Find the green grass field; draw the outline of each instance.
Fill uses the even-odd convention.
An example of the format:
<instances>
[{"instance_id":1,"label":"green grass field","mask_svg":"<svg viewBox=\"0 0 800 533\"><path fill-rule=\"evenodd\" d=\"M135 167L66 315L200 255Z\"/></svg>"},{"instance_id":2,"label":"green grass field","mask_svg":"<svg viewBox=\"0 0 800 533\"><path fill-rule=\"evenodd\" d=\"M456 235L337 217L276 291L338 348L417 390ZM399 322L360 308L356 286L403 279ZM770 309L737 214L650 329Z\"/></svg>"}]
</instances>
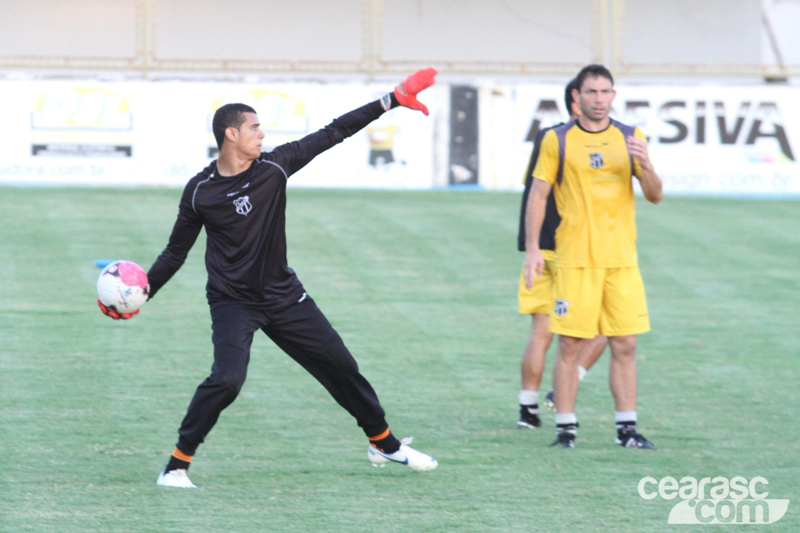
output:
<instances>
[{"instance_id":1,"label":"green grass field","mask_svg":"<svg viewBox=\"0 0 800 533\"><path fill-rule=\"evenodd\" d=\"M0 188L0 532L246 532L623 531L716 530L701 526L667 526L667 516L678 500L643 500L636 491L641 477L766 477L770 499L792 499L787 515L762 531L797 531L800 519L797 413L800 409L800 202L668 197L658 207L639 200L639 248L654 330L639 341L639 415L641 431L660 448L655 452L620 449L613 444L613 405L607 382L607 354L583 381L577 407L581 425L577 450L549 449L554 436L552 415L540 431L516 431L519 361L530 321L516 313L516 287L523 256L514 249L519 195L470 192L393 192L289 190L290 264L338 330L377 390L395 434L416 437L415 446L439 458L439 469L426 473L368 465L364 435L319 385L264 336L256 337L247 385L197 453L191 473L198 490L163 489L154 482L175 444L177 428L197 384L208 374L211 361L210 321L204 295L203 235L182 270L134 320L115 322L101 315L95 305L96 259L130 259L148 267L165 245L177 211L178 190ZM544 388L550 388L551 349Z\"/></svg>"}]
</instances>

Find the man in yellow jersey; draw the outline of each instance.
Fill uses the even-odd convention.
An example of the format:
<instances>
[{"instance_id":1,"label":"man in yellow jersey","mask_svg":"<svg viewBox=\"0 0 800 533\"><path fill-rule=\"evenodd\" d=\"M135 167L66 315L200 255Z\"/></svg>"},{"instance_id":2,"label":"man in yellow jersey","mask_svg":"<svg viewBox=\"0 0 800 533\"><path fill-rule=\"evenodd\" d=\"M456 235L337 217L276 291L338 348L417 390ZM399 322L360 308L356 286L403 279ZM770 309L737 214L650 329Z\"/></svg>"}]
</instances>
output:
<instances>
[{"instance_id":1,"label":"man in yellow jersey","mask_svg":"<svg viewBox=\"0 0 800 533\"><path fill-rule=\"evenodd\" d=\"M517 423L517 429L529 429L541 427L539 408L539 389L544 371L546 355L551 343L553 335L550 331L549 316L553 308L553 298L552 293L555 268L555 231L561 221L557 211L553 191L548 196L539 242L545 262L544 272L533 288L529 289L525 286L524 267L519 278L518 301L519 313L531 315L531 328L529 338L523 351L521 363L521 390L519 396L520 417ZM526 232L525 223L528 199L533 181L533 170L537 162L543 137L552 128L544 128L536 135L532 154L526 171L520 213L518 240L518 251L525 251ZM599 335L594 340L586 344L579 355L577 370L581 379L602 354L607 343L605 336ZM565 105L570 115L570 120L575 120L578 116L579 110L572 93L576 80L572 79L565 88ZM550 407L554 407L552 390L546 397L544 403Z\"/></svg>"},{"instance_id":2,"label":"man in yellow jersey","mask_svg":"<svg viewBox=\"0 0 800 533\"><path fill-rule=\"evenodd\" d=\"M577 368L578 355L583 345L598 334L607 335L612 354L609 370L609 381L616 408L617 444L624 447L654 449L653 445L638 433L636 407L637 384L635 354L637 335L650 330L644 287L639 271L636 244L635 205L632 177L638 178L646 200L656 204L662 199L662 184L649 157L646 139L641 131L610 118L611 105L616 94L611 73L602 65L588 65L578 75L573 96L581 108L578 120L552 130L543 139L539 158L533 173L534 185L528 201L525 273L527 287L532 287L543 273L545 261L538 243L548 194L553 187L561 222L556 232L556 272L551 332L559 334L558 353L554 368L557 438L553 446L574 448L578 425L575 408L579 382Z\"/></svg>"}]
</instances>

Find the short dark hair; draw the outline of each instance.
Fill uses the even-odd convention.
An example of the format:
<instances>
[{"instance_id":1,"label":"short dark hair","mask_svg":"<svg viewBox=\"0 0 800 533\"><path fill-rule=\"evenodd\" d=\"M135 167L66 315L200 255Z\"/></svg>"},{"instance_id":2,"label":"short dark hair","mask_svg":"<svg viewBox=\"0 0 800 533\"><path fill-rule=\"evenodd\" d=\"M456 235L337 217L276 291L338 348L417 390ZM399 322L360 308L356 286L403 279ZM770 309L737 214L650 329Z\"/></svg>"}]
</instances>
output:
<instances>
[{"instance_id":1,"label":"short dark hair","mask_svg":"<svg viewBox=\"0 0 800 533\"><path fill-rule=\"evenodd\" d=\"M577 88L577 78L573 78L566 86L565 91L565 97L564 101L568 115L572 115L572 104L574 103L574 99L572 94L572 90Z\"/></svg>"},{"instance_id":2,"label":"short dark hair","mask_svg":"<svg viewBox=\"0 0 800 533\"><path fill-rule=\"evenodd\" d=\"M614 81L612 74L605 66L597 64L592 64L583 68L575 78L576 84L576 89L580 92L583 84L587 77L602 77L608 79L613 87Z\"/></svg>"},{"instance_id":3,"label":"short dark hair","mask_svg":"<svg viewBox=\"0 0 800 533\"><path fill-rule=\"evenodd\" d=\"M212 122L212 130L216 140L218 148L221 150L227 128L232 127L238 130L245 121L243 113L257 113L254 109L246 104L238 103L232 103L221 106L215 113Z\"/></svg>"}]
</instances>

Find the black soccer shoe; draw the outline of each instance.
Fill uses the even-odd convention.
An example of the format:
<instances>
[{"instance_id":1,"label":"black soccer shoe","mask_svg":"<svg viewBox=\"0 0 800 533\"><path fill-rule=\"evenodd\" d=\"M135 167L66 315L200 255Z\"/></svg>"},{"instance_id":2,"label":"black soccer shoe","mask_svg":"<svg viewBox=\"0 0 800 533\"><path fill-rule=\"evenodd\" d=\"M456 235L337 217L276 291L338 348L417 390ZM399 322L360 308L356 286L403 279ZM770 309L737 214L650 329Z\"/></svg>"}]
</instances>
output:
<instances>
[{"instance_id":1,"label":"black soccer shoe","mask_svg":"<svg viewBox=\"0 0 800 533\"><path fill-rule=\"evenodd\" d=\"M616 444L625 448L632 448L657 450L657 448L642 435L638 433L634 427L625 428L618 431L618 435L616 439Z\"/></svg>"},{"instance_id":2,"label":"black soccer shoe","mask_svg":"<svg viewBox=\"0 0 800 533\"><path fill-rule=\"evenodd\" d=\"M550 390L545 397L544 404L551 412L555 412L556 406L555 407L554 396L554 391Z\"/></svg>"},{"instance_id":3,"label":"black soccer shoe","mask_svg":"<svg viewBox=\"0 0 800 533\"><path fill-rule=\"evenodd\" d=\"M535 407L520 405L520 419L516 424L517 429L526 429L541 428L541 422L538 413L538 406Z\"/></svg>"},{"instance_id":4,"label":"black soccer shoe","mask_svg":"<svg viewBox=\"0 0 800 533\"><path fill-rule=\"evenodd\" d=\"M555 447L566 448L571 449L576 447L575 440L577 436L573 433L565 431L557 433L557 438L550 447Z\"/></svg>"}]
</instances>

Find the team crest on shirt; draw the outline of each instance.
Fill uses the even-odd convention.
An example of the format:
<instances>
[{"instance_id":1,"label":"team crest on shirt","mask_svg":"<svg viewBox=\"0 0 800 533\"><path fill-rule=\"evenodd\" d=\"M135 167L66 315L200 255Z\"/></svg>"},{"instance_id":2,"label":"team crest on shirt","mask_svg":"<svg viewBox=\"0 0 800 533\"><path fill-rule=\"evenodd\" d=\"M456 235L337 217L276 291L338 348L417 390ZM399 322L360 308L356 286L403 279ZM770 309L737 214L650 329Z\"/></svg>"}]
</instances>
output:
<instances>
[{"instance_id":1,"label":"team crest on shirt","mask_svg":"<svg viewBox=\"0 0 800 533\"><path fill-rule=\"evenodd\" d=\"M569 303L563 300L555 300L554 314L559 317L563 317L566 316L569 304Z\"/></svg>"},{"instance_id":2,"label":"team crest on shirt","mask_svg":"<svg viewBox=\"0 0 800 533\"><path fill-rule=\"evenodd\" d=\"M604 164L603 153L589 153L590 161L589 163L592 168L597 169L602 168Z\"/></svg>"},{"instance_id":3,"label":"team crest on shirt","mask_svg":"<svg viewBox=\"0 0 800 533\"><path fill-rule=\"evenodd\" d=\"M249 196L243 196L234 200L233 203L236 208L236 212L241 215L245 216L252 210L252 206L249 200Z\"/></svg>"}]
</instances>

